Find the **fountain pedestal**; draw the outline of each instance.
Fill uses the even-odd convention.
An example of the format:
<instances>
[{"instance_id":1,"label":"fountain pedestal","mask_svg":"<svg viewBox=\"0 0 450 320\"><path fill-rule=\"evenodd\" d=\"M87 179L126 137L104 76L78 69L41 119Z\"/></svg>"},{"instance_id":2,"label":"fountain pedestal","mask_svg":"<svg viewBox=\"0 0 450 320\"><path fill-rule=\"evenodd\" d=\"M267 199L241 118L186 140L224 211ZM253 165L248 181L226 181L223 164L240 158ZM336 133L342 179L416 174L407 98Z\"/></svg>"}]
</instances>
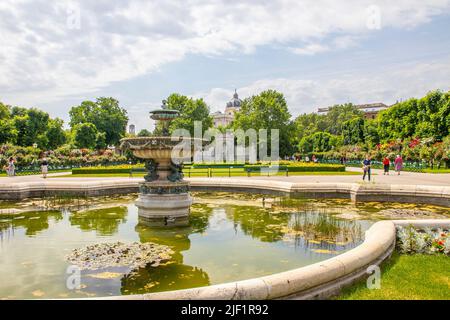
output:
<instances>
[{"instance_id":1,"label":"fountain pedestal","mask_svg":"<svg viewBox=\"0 0 450 320\"><path fill-rule=\"evenodd\" d=\"M188 225L188 219L192 202L192 198L189 194L189 183L185 181L172 182L166 181L155 181L153 182L144 182L139 185L140 192L139 197L135 203L138 208L138 213L140 221L146 225L153 226L184 226Z\"/></svg>"},{"instance_id":2,"label":"fountain pedestal","mask_svg":"<svg viewBox=\"0 0 450 320\"><path fill-rule=\"evenodd\" d=\"M139 183L139 197L136 202L139 218L142 223L152 226L177 226L188 225L188 219L192 199L189 194L189 183L183 180L182 165L182 159L190 158L194 147L191 142L203 143L203 140L178 136L169 137L168 132L168 123L179 116L179 111L168 109L164 100L161 109L150 111L151 119L162 122L162 136L140 137L126 138L121 140L121 150L131 150L136 157L145 160L145 167L148 173L144 176L145 182Z\"/></svg>"}]
</instances>

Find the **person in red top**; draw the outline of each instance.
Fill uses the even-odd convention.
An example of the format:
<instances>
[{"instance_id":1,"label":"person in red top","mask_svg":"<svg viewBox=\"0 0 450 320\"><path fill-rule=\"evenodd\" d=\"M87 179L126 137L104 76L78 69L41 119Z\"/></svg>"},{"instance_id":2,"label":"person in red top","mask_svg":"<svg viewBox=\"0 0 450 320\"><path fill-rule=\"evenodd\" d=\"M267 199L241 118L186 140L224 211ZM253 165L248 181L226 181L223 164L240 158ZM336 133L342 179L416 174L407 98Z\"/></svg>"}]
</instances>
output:
<instances>
[{"instance_id":1,"label":"person in red top","mask_svg":"<svg viewBox=\"0 0 450 320\"><path fill-rule=\"evenodd\" d=\"M383 160L382 162L384 167L384 173L382 174L387 175L385 174L389 175L389 173L390 161L388 157L386 156Z\"/></svg>"}]
</instances>

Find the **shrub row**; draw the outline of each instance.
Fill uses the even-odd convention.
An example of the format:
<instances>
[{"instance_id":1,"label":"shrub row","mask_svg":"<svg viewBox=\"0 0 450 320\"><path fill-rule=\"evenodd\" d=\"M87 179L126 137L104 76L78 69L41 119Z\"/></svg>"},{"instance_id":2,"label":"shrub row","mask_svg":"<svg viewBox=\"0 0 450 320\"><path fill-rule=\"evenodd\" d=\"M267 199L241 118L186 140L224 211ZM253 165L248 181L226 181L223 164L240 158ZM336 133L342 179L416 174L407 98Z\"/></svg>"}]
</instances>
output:
<instances>
[{"instance_id":1,"label":"shrub row","mask_svg":"<svg viewBox=\"0 0 450 320\"><path fill-rule=\"evenodd\" d=\"M277 170L284 171L287 169L290 172L345 172L345 166L336 164L320 164L298 163L292 163L289 165L280 165ZM244 170L259 171L262 169L268 169L273 168L273 169L277 168L273 166L257 165L248 165L244 166Z\"/></svg>"},{"instance_id":2,"label":"shrub row","mask_svg":"<svg viewBox=\"0 0 450 320\"><path fill-rule=\"evenodd\" d=\"M279 165L277 170L286 171L286 169L290 172L345 172L345 166L338 164L321 164L307 163L291 162L287 165ZM123 165L107 167L90 167L76 168L72 169L72 174L106 174L125 173L129 173L132 169L137 170L143 170L144 168L143 164L139 164L137 165ZM275 170L276 166L265 164L250 164L246 165L226 164L218 164L217 166L212 164L201 164L197 165L187 166L183 167L186 169L190 168L194 170L197 169L206 169L210 168L215 169L227 169L231 167L238 169L242 168L245 171L259 172L262 170Z\"/></svg>"},{"instance_id":3,"label":"shrub row","mask_svg":"<svg viewBox=\"0 0 450 320\"><path fill-rule=\"evenodd\" d=\"M103 167L91 167L73 168L72 170L72 174L76 175L77 174L108 174L125 173L129 173L133 169L144 169L143 165L117 165L119 166Z\"/></svg>"}]
</instances>

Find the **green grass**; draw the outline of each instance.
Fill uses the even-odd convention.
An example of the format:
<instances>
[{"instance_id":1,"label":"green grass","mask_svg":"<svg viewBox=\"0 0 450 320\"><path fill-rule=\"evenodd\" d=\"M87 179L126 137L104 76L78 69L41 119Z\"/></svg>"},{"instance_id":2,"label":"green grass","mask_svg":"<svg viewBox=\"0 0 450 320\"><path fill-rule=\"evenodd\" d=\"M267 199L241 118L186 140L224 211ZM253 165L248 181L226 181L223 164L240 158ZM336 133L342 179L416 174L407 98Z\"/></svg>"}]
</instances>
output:
<instances>
[{"instance_id":1,"label":"green grass","mask_svg":"<svg viewBox=\"0 0 450 320\"><path fill-rule=\"evenodd\" d=\"M73 178L82 177L129 177L129 173L94 173L90 174L72 174L57 176L51 178L60 178L75 177ZM347 175L361 175L357 172L293 172L288 174L291 176L316 175L326 176ZM213 171L212 177L228 177L229 175L228 171L218 170L220 171ZM194 169L191 173L191 177L207 177L207 174L205 170L194 171ZM247 173L242 170L240 171L234 170L236 171L231 171L231 177L247 176ZM133 177L143 177L145 173L141 172L136 172L138 173L133 173ZM252 173L251 175L252 177L263 176L268 176L266 175L261 175L257 173ZM276 176L286 176L285 172L279 172ZM185 171L185 177L188 177L188 175Z\"/></svg>"},{"instance_id":2,"label":"green grass","mask_svg":"<svg viewBox=\"0 0 450 320\"><path fill-rule=\"evenodd\" d=\"M450 173L450 169L424 169L423 172L426 173L440 174L441 173Z\"/></svg>"},{"instance_id":3,"label":"green grass","mask_svg":"<svg viewBox=\"0 0 450 320\"><path fill-rule=\"evenodd\" d=\"M33 172L33 174L23 174L19 172L17 173L16 171L16 176L29 176L38 175L42 175L42 173L40 172ZM64 172L70 172L70 169L63 169L61 170L50 170L48 173L48 174ZM2 171L0 173L0 177L7 177L7 176L6 172Z\"/></svg>"},{"instance_id":4,"label":"green grass","mask_svg":"<svg viewBox=\"0 0 450 320\"><path fill-rule=\"evenodd\" d=\"M389 260L382 265L381 289L367 289L365 281L354 286L343 290L343 293L337 298L344 300L421 300L440 299L450 300L450 257L443 255L424 255L420 254L412 255L402 255L398 253L394 253L390 260Z\"/></svg>"}]
</instances>

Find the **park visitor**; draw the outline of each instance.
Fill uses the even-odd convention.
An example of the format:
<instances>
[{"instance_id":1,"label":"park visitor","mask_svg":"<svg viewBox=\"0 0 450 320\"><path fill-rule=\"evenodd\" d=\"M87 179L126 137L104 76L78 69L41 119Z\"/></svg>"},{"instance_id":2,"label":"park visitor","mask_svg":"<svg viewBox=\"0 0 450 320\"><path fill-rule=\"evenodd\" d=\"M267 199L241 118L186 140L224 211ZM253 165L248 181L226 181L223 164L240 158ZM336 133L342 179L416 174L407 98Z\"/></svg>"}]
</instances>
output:
<instances>
[{"instance_id":1,"label":"park visitor","mask_svg":"<svg viewBox=\"0 0 450 320\"><path fill-rule=\"evenodd\" d=\"M14 160L11 156L9 159L7 170L7 175L10 177L14 177L15 175L15 167Z\"/></svg>"},{"instance_id":2,"label":"park visitor","mask_svg":"<svg viewBox=\"0 0 450 320\"><path fill-rule=\"evenodd\" d=\"M41 163L41 171L44 179L45 177L46 179L48 172L48 162L46 158L43 158L42 162Z\"/></svg>"},{"instance_id":3,"label":"park visitor","mask_svg":"<svg viewBox=\"0 0 450 320\"><path fill-rule=\"evenodd\" d=\"M399 155L397 155L395 160L394 162L395 170L398 174L399 176L402 169L403 165L403 160L401 156Z\"/></svg>"},{"instance_id":4,"label":"park visitor","mask_svg":"<svg viewBox=\"0 0 450 320\"><path fill-rule=\"evenodd\" d=\"M383 175L389 175L389 171L390 161L388 157L386 156L383 160L384 171Z\"/></svg>"},{"instance_id":5,"label":"park visitor","mask_svg":"<svg viewBox=\"0 0 450 320\"><path fill-rule=\"evenodd\" d=\"M366 156L365 160L362 162L363 166L363 181L365 181L366 174L368 177L368 181L372 180L371 179L371 161L369 156Z\"/></svg>"}]
</instances>

